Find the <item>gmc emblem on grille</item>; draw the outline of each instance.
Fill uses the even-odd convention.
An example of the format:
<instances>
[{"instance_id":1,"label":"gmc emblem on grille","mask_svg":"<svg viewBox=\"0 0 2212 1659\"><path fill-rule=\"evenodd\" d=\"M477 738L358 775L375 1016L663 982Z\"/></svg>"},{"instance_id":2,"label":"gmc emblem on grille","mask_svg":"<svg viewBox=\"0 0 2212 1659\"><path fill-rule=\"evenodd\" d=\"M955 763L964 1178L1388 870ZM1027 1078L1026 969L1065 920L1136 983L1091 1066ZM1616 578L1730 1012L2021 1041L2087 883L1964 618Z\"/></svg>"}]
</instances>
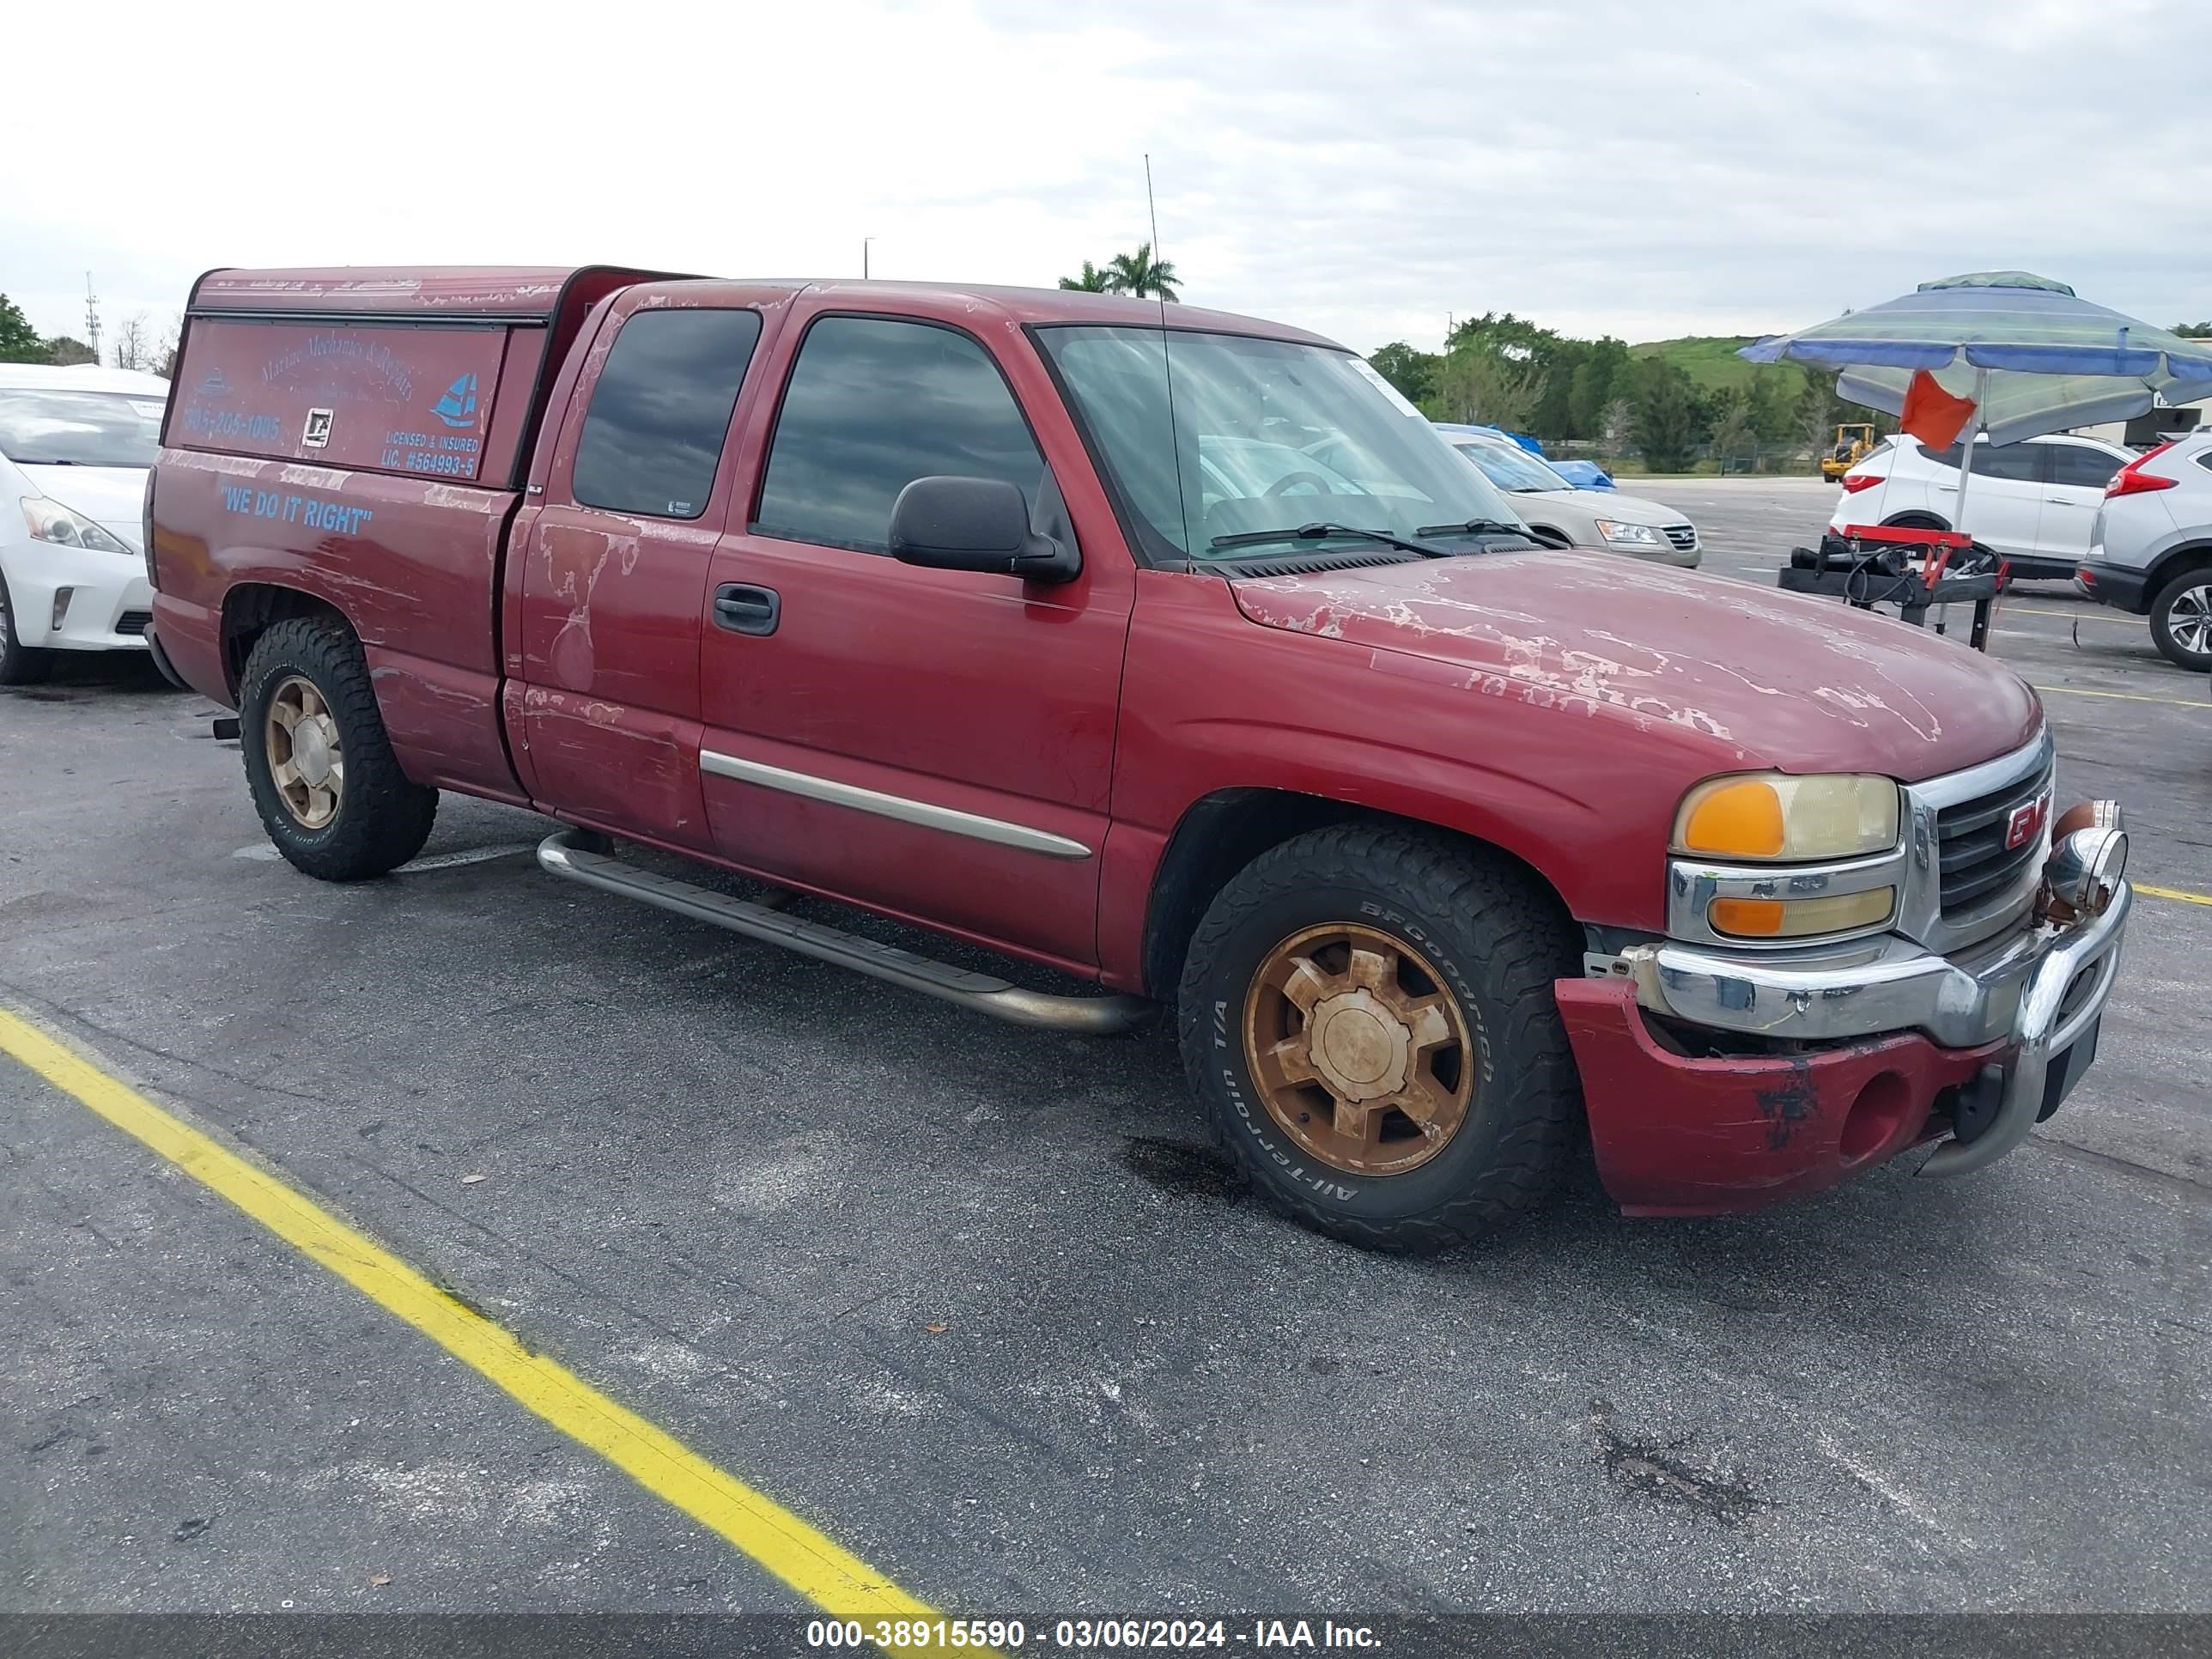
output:
<instances>
[{"instance_id":1,"label":"gmc emblem on grille","mask_svg":"<svg viewBox=\"0 0 2212 1659\"><path fill-rule=\"evenodd\" d=\"M2014 809L2008 821L2004 847L2008 851L2018 848L2035 837L2044 826L2051 801L2051 794L2045 793L2029 803Z\"/></svg>"}]
</instances>

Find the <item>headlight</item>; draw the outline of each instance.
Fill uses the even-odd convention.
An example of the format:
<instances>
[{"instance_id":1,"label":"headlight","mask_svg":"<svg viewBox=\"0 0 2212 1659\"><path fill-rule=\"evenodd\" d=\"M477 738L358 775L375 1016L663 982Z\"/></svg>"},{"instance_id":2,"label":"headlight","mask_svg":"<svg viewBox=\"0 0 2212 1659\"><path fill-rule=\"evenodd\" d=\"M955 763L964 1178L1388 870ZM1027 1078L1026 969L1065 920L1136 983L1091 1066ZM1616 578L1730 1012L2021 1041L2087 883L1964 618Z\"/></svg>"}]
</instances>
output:
<instances>
[{"instance_id":1,"label":"headlight","mask_svg":"<svg viewBox=\"0 0 2212 1659\"><path fill-rule=\"evenodd\" d=\"M1651 526L1623 523L1600 519L1595 521L1596 529L1602 538L1610 543L1634 545L1656 545L1660 540L1657 533Z\"/></svg>"},{"instance_id":2,"label":"headlight","mask_svg":"<svg viewBox=\"0 0 2212 1659\"><path fill-rule=\"evenodd\" d=\"M1797 861L1850 858L1888 850L1898 843L1901 799L1897 783L1885 777L1844 775L1793 776L1778 774L1755 774L1712 779L1694 787L1684 799L1676 817L1673 843L1674 852L1733 860Z\"/></svg>"},{"instance_id":3,"label":"headlight","mask_svg":"<svg viewBox=\"0 0 2212 1659\"><path fill-rule=\"evenodd\" d=\"M31 538L46 542L132 556L132 550L104 528L48 497L22 497L20 503Z\"/></svg>"}]
</instances>

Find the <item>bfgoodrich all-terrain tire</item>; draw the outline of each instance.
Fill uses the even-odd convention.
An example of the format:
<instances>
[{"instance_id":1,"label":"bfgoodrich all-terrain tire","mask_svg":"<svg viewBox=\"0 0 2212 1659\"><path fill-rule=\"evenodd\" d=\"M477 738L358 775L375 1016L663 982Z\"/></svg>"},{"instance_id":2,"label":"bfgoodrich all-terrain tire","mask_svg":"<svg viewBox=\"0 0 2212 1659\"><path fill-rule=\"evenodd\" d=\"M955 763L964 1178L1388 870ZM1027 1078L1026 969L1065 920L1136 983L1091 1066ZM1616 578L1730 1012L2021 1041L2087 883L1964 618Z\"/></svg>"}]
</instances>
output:
<instances>
[{"instance_id":1,"label":"bfgoodrich all-terrain tire","mask_svg":"<svg viewBox=\"0 0 2212 1659\"><path fill-rule=\"evenodd\" d=\"M1452 837L1392 826L1346 824L1310 832L1262 854L1220 891L1194 933L1180 989L1180 1039L1186 1066L1222 1145L1255 1190L1277 1212L1352 1243L1398 1251L1443 1249L1507 1224L1547 1195L1580 1119L1581 1093L1552 986L1578 970L1577 934L1553 897L1510 862Z\"/></svg>"},{"instance_id":2,"label":"bfgoodrich all-terrain tire","mask_svg":"<svg viewBox=\"0 0 2212 1659\"><path fill-rule=\"evenodd\" d=\"M2212 671L2212 566L2185 572L2161 587L2149 607L2150 631L2157 649L2177 666L2198 672Z\"/></svg>"},{"instance_id":3,"label":"bfgoodrich all-terrain tire","mask_svg":"<svg viewBox=\"0 0 2212 1659\"><path fill-rule=\"evenodd\" d=\"M380 876L413 858L424 844L434 819L438 793L410 781L392 751L360 643L342 623L322 618L293 618L276 623L258 638L247 660L240 689L240 744L253 799L271 842L293 866L320 879L343 882Z\"/></svg>"}]
</instances>

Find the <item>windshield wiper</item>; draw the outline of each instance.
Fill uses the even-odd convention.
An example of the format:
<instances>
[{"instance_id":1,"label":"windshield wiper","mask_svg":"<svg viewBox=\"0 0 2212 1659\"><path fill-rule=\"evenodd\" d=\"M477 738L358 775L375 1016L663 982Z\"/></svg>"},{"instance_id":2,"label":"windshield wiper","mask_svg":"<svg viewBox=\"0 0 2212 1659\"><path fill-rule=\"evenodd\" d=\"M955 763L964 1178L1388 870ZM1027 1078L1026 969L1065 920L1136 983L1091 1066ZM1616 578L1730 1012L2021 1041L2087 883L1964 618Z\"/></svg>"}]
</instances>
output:
<instances>
[{"instance_id":1,"label":"windshield wiper","mask_svg":"<svg viewBox=\"0 0 2212 1659\"><path fill-rule=\"evenodd\" d=\"M1414 533L1424 537L1455 534L1485 535L1506 535L1527 539L1530 535L1526 526L1486 518L1477 518L1458 523L1419 527Z\"/></svg>"},{"instance_id":2,"label":"windshield wiper","mask_svg":"<svg viewBox=\"0 0 2212 1659\"><path fill-rule=\"evenodd\" d=\"M1385 532L1329 522L1315 522L1291 528L1244 532L1212 538L1210 545L1218 549L1287 541L1314 540L1346 537L1365 539L1432 558L1449 557L1449 551ZM1457 530L1460 526L1446 526L1447 530Z\"/></svg>"}]
</instances>

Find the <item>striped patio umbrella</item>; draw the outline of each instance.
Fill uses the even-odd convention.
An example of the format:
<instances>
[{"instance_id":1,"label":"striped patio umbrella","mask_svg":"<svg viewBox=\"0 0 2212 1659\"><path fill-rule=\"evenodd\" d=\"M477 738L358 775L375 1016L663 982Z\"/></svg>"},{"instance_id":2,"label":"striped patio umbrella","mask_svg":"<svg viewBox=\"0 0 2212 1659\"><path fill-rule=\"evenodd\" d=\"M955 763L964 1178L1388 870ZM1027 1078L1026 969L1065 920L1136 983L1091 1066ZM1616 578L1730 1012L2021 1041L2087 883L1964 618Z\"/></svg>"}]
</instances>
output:
<instances>
[{"instance_id":1,"label":"striped patio umbrella","mask_svg":"<svg viewBox=\"0 0 2212 1659\"><path fill-rule=\"evenodd\" d=\"M1753 362L1794 361L1838 368L1838 396L1891 414L1900 413L1912 373L1925 368L1952 395L1971 398L1976 406L1965 436L1966 455L1981 432L1998 445L2069 427L2142 415L2164 399L2176 404L2212 395L2212 341L2185 338L2079 298L2068 285L2018 270L1967 274L1923 284L1913 293L1788 335L1766 337L1738 354ZM1958 511L1962 518L1971 466L1961 469Z\"/></svg>"}]
</instances>

